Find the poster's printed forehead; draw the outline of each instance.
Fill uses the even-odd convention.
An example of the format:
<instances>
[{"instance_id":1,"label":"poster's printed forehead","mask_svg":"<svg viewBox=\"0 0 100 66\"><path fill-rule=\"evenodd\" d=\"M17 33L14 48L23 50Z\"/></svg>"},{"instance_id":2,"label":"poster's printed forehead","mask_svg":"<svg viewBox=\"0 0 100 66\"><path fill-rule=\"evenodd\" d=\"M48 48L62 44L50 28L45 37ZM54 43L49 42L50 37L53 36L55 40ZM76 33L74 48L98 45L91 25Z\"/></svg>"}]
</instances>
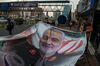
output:
<instances>
[{"instance_id":1,"label":"poster's printed forehead","mask_svg":"<svg viewBox=\"0 0 100 66\"><path fill-rule=\"evenodd\" d=\"M45 32L45 33L49 35L51 35L51 34L55 36L59 36L60 37L62 33L56 30L55 30L50 29Z\"/></svg>"}]
</instances>

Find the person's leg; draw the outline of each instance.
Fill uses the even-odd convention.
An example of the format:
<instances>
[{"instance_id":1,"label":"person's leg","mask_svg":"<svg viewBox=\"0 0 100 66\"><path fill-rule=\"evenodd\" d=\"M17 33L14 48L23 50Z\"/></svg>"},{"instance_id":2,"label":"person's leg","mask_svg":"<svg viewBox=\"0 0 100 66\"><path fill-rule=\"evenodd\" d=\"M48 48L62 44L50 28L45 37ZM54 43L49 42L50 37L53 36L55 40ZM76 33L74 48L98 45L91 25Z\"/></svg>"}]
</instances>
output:
<instances>
[{"instance_id":1,"label":"person's leg","mask_svg":"<svg viewBox=\"0 0 100 66\"><path fill-rule=\"evenodd\" d=\"M96 50L98 50L100 42L100 38L98 37L97 36L96 45Z\"/></svg>"},{"instance_id":2,"label":"person's leg","mask_svg":"<svg viewBox=\"0 0 100 66\"><path fill-rule=\"evenodd\" d=\"M12 30L9 30L9 35L12 35Z\"/></svg>"},{"instance_id":3,"label":"person's leg","mask_svg":"<svg viewBox=\"0 0 100 66\"><path fill-rule=\"evenodd\" d=\"M85 52L87 55L88 51L88 44L89 38L87 38L87 42Z\"/></svg>"}]
</instances>

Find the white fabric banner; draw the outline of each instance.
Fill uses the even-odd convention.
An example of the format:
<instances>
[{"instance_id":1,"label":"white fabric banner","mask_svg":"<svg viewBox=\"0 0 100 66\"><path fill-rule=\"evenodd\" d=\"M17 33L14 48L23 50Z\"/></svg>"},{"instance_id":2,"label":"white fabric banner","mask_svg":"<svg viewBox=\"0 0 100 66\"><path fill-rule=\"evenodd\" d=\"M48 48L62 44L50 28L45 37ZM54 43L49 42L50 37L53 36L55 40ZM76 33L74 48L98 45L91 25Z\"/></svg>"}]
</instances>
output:
<instances>
[{"instance_id":1,"label":"white fabric banner","mask_svg":"<svg viewBox=\"0 0 100 66\"><path fill-rule=\"evenodd\" d=\"M80 57L82 56L85 50L86 44L87 40L86 42L86 37L85 33L75 32L70 31L55 27L41 22L39 23L38 23L34 25L28 29L23 32L16 35L0 37L0 66L75 66L75 65Z\"/></svg>"}]
</instances>

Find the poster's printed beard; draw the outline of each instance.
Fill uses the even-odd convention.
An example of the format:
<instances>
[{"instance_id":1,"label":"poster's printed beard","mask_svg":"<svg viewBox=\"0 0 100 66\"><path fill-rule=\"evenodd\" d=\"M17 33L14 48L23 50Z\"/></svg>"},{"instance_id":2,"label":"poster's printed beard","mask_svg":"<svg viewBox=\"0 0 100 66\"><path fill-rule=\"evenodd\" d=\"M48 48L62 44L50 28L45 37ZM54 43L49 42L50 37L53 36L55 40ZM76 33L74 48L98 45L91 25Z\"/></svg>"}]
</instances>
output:
<instances>
[{"instance_id":1,"label":"poster's printed beard","mask_svg":"<svg viewBox=\"0 0 100 66\"><path fill-rule=\"evenodd\" d=\"M48 44L44 43L40 43L40 48L42 52L47 54L54 53L58 50L60 46L58 45Z\"/></svg>"}]
</instances>

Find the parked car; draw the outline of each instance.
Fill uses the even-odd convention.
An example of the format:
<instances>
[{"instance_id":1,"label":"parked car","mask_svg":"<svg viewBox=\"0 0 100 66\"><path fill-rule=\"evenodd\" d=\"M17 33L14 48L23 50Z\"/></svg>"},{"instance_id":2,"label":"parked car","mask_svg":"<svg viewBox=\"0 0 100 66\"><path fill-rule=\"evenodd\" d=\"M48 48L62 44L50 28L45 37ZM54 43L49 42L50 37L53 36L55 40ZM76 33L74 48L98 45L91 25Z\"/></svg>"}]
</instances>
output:
<instances>
[{"instance_id":1,"label":"parked car","mask_svg":"<svg viewBox=\"0 0 100 66\"><path fill-rule=\"evenodd\" d=\"M0 23L6 23L8 21L6 16L0 16Z\"/></svg>"},{"instance_id":2,"label":"parked car","mask_svg":"<svg viewBox=\"0 0 100 66\"><path fill-rule=\"evenodd\" d=\"M0 30L2 28L6 28L6 23L7 25L8 20L6 16L0 16Z\"/></svg>"},{"instance_id":3,"label":"parked car","mask_svg":"<svg viewBox=\"0 0 100 66\"><path fill-rule=\"evenodd\" d=\"M20 25L24 23L26 21L22 18L17 18L13 20L16 22L16 25Z\"/></svg>"}]
</instances>

